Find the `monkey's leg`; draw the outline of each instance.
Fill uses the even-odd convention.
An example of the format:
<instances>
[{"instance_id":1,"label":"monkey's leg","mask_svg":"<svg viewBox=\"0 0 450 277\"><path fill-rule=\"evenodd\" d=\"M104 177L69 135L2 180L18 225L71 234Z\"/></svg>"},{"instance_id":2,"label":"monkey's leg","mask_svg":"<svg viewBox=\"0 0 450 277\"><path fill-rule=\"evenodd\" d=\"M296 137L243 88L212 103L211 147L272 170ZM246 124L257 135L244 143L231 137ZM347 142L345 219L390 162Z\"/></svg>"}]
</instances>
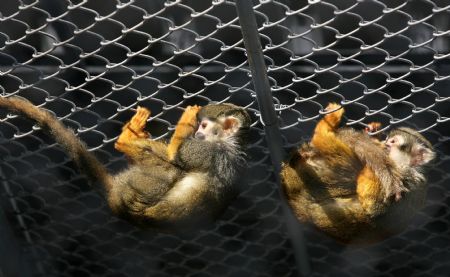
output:
<instances>
[{"instance_id":1,"label":"monkey's leg","mask_svg":"<svg viewBox=\"0 0 450 277\"><path fill-rule=\"evenodd\" d=\"M127 154L127 148L123 146L129 142L134 140L138 138L149 138L149 134L146 132L144 130L147 120L150 115L150 111L147 109L142 107L138 107L136 113L129 122L125 124L120 135L119 135L118 139L115 144L116 151L117 150Z\"/></svg>"},{"instance_id":2,"label":"monkey's leg","mask_svg":"<svg viewBox=\"0 0 450 277\"><path fill-rule=\"evenodd\" d=\"M167 152L169 160L173 160L175 157L179 147L186 138L194 133L197 124L197 120L196 116L201 107L196 105L194 106L188 106L185 110L177 124L173 135L168 146Z\"/></svg>"},{"instance_id":3,"label":"monkey's leg","mask_svg":"<svg viewBox=\"0 0 450 277\"><path fill-rule=\"evenodd\" d=\"M381 185L374 173L367 165L361 171L357 179L357 189L356 189L359 202L360 202L362 207L366 212L370 216L374 216L385 210L385 206L384 195Z\"/></svg>"},{"instance_id":4,"label":"monkey's leg","mask_svg":"<svg viewBox=\"0 0 450 277\"><path fill-rule=\"evenodd\" d=\"M164 142L151 140L146 138L136 138L120 144L119 143L120 151L126 154L131 160L136 161L152 160L156 157L159 162L164 161L168 162L167 151L167 146ZM117 148L117 142L116 144L116 150Z\"/></svg>"},{"instance_id":5,"label":"monkey's leg","mask_svg":"<svg viewBox=\"0 0 450 277\"><path fill-rule=\"evenodd\" d=\"M177 215L179 216L181 215L177 213L177 208L175 207L178 207L177 203L172 203L162 202L163 201L160 202L154 206L145 209L144 216L149 219L164 222L176 222L177 220Z\"/></svg>"},{"instance_id":6,"label":"monkey's leg","mask_svg":"<svg viewBox=\"0 0 450 277\"><path fill-rule=\"evenodd\" d=\"M320 144L320 141L325 137L323 136L333 135L334 137L334 133L338 126L340 122L344 112L343 108L340 109L335 111L335 112L325 115L323 119L320 120L315 129L313 137L311 141L317 148L316 142ZM332 110L336 109L340 107L337 103L331 103L327 106L326 110Z\"/></svg>"},{"instance_id":7,"label":"monkey's leg","mask_svg":"<svg viewBox=\"0 0 450 277\"><path fill-rule=\"evenodd\" d=\"M311 144L325 154L343 154L352 155L351 149L346 145L336 136L335 131L338 127L344 113L344 109L342 108L329 114L325 115L323 119L319 121L315 129L314 134L311 140ZM327 106L327 110L332 110L336 109L341 106L335 103L331 103Z\"/></svg>"}]
</instances>

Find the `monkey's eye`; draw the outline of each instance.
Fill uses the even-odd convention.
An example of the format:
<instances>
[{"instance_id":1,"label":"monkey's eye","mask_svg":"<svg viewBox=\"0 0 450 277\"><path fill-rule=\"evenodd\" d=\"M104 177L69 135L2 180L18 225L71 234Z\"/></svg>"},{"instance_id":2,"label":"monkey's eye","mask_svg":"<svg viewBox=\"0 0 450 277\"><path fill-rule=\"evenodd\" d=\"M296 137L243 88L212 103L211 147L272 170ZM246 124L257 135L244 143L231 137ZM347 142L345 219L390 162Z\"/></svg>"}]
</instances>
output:
<instances>
[{"instance_id":1,"label":"monkey's eye","mask_svg":"<svg viewBox=\"0 0 450 277\"><path fill-rule=\"evenodd\" d=\"M203 129L207 127L207 123L206 122L202 122L201 124L201 128L203 128Z\"/></svg>"},{"instance_id":2,"label":"monkey's eye","mask_svg":"<svg viewBox=\"0 0 450 277\"><path fill-rule=\"evenodd\" d=\"M396 144L397 143L397 139L395 138L390 138L388 141L388 143L392 144Z\"/></svg>"}]
</instances>

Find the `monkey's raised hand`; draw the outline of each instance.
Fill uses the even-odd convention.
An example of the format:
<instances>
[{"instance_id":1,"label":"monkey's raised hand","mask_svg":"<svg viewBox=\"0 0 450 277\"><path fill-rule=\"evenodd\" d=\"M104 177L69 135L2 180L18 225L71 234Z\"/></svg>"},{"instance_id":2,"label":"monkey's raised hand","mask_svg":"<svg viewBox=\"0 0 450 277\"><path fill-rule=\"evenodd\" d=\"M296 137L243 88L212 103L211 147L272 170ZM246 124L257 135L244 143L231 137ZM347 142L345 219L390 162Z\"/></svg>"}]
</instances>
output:
<instances>
[{"instance_id":1,"label":"monkey's raised hand","mask_svg":"<svg viewBox=\"0 0 450 277\"><path fill-rule=\"evenodd\" d=\"M197 125L197 114L200 110L202 108L196 105L194 106L188 106L185 110L180 119L172 136L170 143L168 147L168 156L170 161L174 160L176 154L179 148L182 143L187 137L192 136L198 126Z\"/></svg>"}]
</instances>

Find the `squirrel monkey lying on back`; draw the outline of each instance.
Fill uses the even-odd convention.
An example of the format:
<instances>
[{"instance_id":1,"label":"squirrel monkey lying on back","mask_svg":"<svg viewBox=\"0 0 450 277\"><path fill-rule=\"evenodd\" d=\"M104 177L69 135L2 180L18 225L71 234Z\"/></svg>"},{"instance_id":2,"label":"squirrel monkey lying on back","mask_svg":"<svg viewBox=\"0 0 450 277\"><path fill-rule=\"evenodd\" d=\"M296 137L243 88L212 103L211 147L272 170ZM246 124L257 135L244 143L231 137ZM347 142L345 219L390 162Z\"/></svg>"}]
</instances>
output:
<instances>
[{"instance_id":1,"label":"squirrel monkey lying on back","mask_svg":"<svg viewBox=\"0 0 450 277\"><path fill-rule=\"evenodd\" d=\"M415 213L424 203L426 192L426 180L422 170L435 156L431 143L416 131L403 127L392 130L384 143L364 132L348 128L338 128L344 111L338 104L329 104L326 110L334 112L328 114L317 124L311 141L302 145L282 166L281 179L289 203L300 220L310 222L324 232L342 242L349 243L369 243L378 241L403 230ZM369 130L373 131L380 127L380 123L370 123Z\"/></svg>"},{"instance_id":2,"label":"squirrel monkey lying on back","mask_svg":"<svg viewBox=\"0 0 450 277\"><path fill-rule=\"evenodd\" d=\"M190 227L212 221L222 213L234 196L234 184L240 171L245 164L244 153L247 132L251 123L249 115L243 108L230 104L211 104L204 107L188 106L180 119L169 144L163 142L151 140L144 128L151 111L138 107L136 113L124 127L115 145L116 149L124 153L131 162L127 169L115 175L109 174L103 165L91 154L80 140L52 114L35 106L28 101L17 97L0 98L0 107L18 112L35 121L45 130L49 131L58 143L64 147L80 169L92 180L101 183L106 193L109 205L115 214L139 225L171 229L176 226Z\"/></svg>"}]
</instances>

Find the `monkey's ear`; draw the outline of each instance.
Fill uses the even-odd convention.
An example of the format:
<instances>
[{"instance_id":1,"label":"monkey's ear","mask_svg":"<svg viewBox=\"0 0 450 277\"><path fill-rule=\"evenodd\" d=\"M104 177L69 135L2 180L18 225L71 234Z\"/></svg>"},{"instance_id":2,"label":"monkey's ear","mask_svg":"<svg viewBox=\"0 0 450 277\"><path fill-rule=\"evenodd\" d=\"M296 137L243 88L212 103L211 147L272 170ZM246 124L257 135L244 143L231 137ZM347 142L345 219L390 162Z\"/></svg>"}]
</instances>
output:
<instances>
[{"instance_id":1,"label":"monkey's ear","mask_svg":"<svg viewBox=\"0 0 450 277\"><path fill-rule=\"evenodd\" d=\"M228 116L224 119L223 124L223 129L226 131L234 133L238 131L240 127L241 123L236 117L230 116Z\"/></svg>"},{"instance_id":2,"label":"monkey's ear","mask_svg":"<svg viewBox=\"0 0 450 277\"><path fill-rule=\"evenodd\" d=\"M412 148L411 153L411 165L414 166L420 166L428 163L435 158L435 152L434 152L429 148L419 143L415 143Z\"/></svg>"}]
</instances>

